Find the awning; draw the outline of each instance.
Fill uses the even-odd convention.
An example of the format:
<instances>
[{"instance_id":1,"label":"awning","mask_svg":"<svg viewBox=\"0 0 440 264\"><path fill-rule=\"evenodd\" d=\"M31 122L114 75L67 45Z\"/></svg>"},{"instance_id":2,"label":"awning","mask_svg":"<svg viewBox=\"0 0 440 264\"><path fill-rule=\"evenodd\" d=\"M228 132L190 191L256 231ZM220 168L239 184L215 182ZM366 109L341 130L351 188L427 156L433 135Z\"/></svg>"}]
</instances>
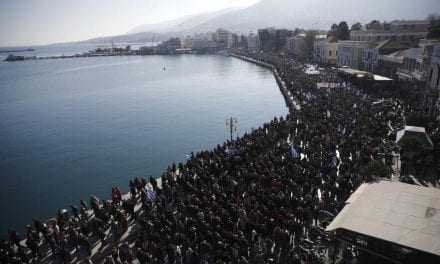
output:
<instances>
[{"instance_id":1,"label":"awning","mask_svg":"<svg viewBox=\"0 0 440 264\"><path fill-rule=\"evenodd\" d=\"M397 182L381 181L382 182L367 183L360 186L356 192L352 194L344 208L327 228L326 231L334 231L341 229L353 232L386 241L406 247L440 256L440 190L435 188L429 188Z\"/></svg>"}]
</instances>

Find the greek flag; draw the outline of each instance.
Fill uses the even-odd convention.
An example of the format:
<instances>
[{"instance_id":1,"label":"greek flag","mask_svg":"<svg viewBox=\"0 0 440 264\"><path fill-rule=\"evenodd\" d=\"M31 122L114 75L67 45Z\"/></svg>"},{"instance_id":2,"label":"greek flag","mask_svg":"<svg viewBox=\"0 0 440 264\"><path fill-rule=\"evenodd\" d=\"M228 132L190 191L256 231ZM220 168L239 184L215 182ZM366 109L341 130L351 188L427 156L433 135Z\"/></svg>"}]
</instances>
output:
<instances>
[{"instance_id":1,"label":"greek flag","mask_svg":"<svg viewBox=\"0 0 440 264\"><path fill-rule=\"evenodd\" d=\"M290 152L292 158L294 159L298 159L300 158L300 154L299 152L294 145L291 145Z\"/></svg>"},{"instance_id":2,"label":"greek flag","mask_svg":"<svg viewBox=\"0 0 440 264\"><path fill-rule=\"evenodd\" d=\"M147 190L147 197L150 201L154 201L156 197L156 192L152 190Z\"/></svg>"},{"instance_id":3,"label":"greek flag","mask_svg":"<svg viewBox=\"0 0 440 264\"><path fill-rule=\"evenodd\" d=\"M337 168L338 164L338 159L335 154L334 156L333 154L332 159L330 165L331 168Z\"/></svg>"}]
</instances>

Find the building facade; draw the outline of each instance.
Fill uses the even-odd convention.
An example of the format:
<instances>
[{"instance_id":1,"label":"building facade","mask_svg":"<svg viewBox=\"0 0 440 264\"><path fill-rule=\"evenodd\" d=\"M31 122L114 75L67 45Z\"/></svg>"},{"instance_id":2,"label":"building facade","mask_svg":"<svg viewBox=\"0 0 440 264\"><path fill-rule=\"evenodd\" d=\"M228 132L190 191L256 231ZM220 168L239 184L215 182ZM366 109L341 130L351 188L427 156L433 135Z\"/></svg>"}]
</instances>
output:
<instances>
[{"instance_id":1,"label":"building facade","mask_svg":"<svg viewBox=\"0 0 440 264\"><path fill-rule=\"evenodd\" d=\"M400 80L415 81L423 82L427 80L427 66L425 58L425 48L413 48L405 50L403 56L403 62L401 66L397 70L396 75Z\"/></svg>"},{"instance_id":2,"label":"building facade","mask_svg":"<svg viewBox=\"0 0 440 264\"><path fill-rule=\"evenodd\" d=\"M436 90L440 91L440 43L436 43L438 44L433 45L431 49L430 63L429 67L428 82L429 87L433 89L438 89Z\"/></svg>"},{"instance_id":3,"label":"building facade","mask_svg":"<svg viewBox=\"0 0 440 264\"><path fill-rule=\"evenodd\" d=\"M304 59L307 55L306 42L305 37L307 36L304 34L299 34L295 36L288 38L286 42L286 49L289 54L291 54L300 59Z\"/></svg>"},{"instance_id":4,"label":"building facade","mask_svg":"<svg viewBox=\"0 0 440 264\"><path fill-rule=\"evenodd\" d=\"M407 42L411 42L415 43L422 39L426 38L429 28L430 22L426 20L397 20L387 24L384 24L382 29L370 30L354 30L350 32L350 39L354 41L359 41L378 42L386 40L400 41Z\"/></svg>"},{"instance_id":5,"label":"building facade","mask_svg":"<svg viewBox=\"0 0 440 264\"><path fill-rule=\"evenodd\" d=\"M313 54L313 58L315 62L321 64L336 65L338 56L337 43L333 38L327 38L327 36L323 35L319 35L315 38L314 45Z\"/></svg>"},{"instance_id":6,"label":"building facade","mask_svg":"<svg viewBox=\"0 0 440 264\"><path fill-rule=\"evenodd\" d=\"M376 68L376 72L381 75L391 78L396 79L398 79L398 76L396 74L398 68L402 67L403 63L403 51L398 51L391 54L385 55L381 55L380 54L378 67Z\"/></svg>"},{"instance_id":7,"label":"building facade","mask_svg":"<svg viewBox=\"0 0 440 264\"><path fill-rule=\"evenodd\" d=\"M225 49L232 46L232 34L228 30L222 29L217 29L216 34L215 32L214 39L216 43L217 41L217 46L221 49Z\"/></svg>"},{"instance_id":8,"label":"building facade","mask_svg":"<svg viewBox=\"0 0 440 264\"><path fill-rule=\"evenodd\" d=\"M338 63L337 61L338 66L346 66L351 68L360 70L364 69L364 53L366 48L368 47L369 43L364 41L339 41L337 45L337 51Z\"/></svg>"},{"instance_id":9,"label":"building facade","mask_svg":"<svg viewBox=\"0 0 440 264\"><path fill-rule=\"evenodd\" d=\"M250 33L247 38L247 47L249 52L254 53L258 51L259 49L259 40L257 35L253 33Z\"/></svg>"},{"instance_id":10,"label":"building facade","mask_svg":"<svg viewBox=\"0 0 440 264\"><path fill-rule=\"evenodd\" d=\"M327 62L327 39L315 39L314 44L314 52L313 56L314 62L321 64L326 64Z\"/></svg>"}]
</instances>

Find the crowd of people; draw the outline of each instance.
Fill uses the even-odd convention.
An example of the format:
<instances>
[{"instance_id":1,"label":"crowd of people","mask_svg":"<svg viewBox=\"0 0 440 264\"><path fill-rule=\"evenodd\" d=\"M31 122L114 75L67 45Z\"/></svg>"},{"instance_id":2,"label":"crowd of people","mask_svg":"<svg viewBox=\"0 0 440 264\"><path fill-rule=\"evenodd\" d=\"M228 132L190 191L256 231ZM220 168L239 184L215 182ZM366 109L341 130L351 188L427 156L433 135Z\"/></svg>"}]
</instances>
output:
<instances>
[{"instance_id":1,"label":"crowd of people","mask_svg":"<svg viewBox=\"0 0 440 264\"><path fill-rule=\"evenodd\" d=\"M346 263L355 258L362 259L362 254L353 248L346 248L339 252L335 250L335 240L323 230L344 206L346 200L362 183L382 178L390 178L393 174L393 152L398 151L394 142L396 130L405 124L405 105L395 97L385 100L377 94L371 94L353 86L347 78L340 77L331 69L323 70L320 75L306 75L302 65L292 60L283 61L274 56L260 56L254 58L265 61L275 66L288 88L286 100L294 102L287 116L278 118L232 141L228 141L211 150L193 154L185 163L173 164L157 179L136 178L129 183L130 192L124 196L117 187L112 188L111 200L101 200L92 196L89 205L82 201L80 207L71 206L71 210L61 210L55 220L47 222L36 220L26 228L25 236L21 237L17 232L11 230L9 239L0 244L0 263L143 263L185 264L214 263L293 263L325 263L329 256ZM333 88L317 88L317 82L335 83ZM434 125L431 133L439 133Z\"/></svg>"}]
</instances>

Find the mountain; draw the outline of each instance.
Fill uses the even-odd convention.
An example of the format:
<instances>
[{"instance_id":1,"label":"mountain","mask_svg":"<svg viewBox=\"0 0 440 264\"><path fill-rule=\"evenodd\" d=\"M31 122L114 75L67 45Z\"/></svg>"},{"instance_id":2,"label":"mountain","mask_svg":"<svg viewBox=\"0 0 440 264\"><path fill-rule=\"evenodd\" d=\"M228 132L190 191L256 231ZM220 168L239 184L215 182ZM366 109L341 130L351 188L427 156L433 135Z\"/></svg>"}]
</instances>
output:
<instances>
[{"instance_id":1,"label":"mountain","mask_svg":"<svg viewBox=\"0 0 440 264\"><path fill-rule=\"evenodd\" d=\"M131 34L145 32L186 32L199 25L202 24L231 12L236 11L240 9L234 8L229 8L218 11L201 13L201 14L185 16L181 18L164 22L151 24L142 25L134 28L130 30L127 34Z\"/></svg>"},{"instance_id":2,"label":"mountain","mask_svg":"<svg viewBox=\"0 0 440 264\"><path fill-rule=\"evenodd\" d=\"M166 24L165 30L154 30L157 32L172 32L201 33L209 31L213 31L219 28L224 28L232 31L245 33L267 27L290 28L292 29L297 27L304 28L328 29L332 24L344 20L350 23L359 21L365 23L374 19L390 21L396 19L423 19L432 13L440 12L439 0L420 0L416 1L412 0L263 0L245 9L223 10L217 13L209 13L180 19L174 21L175 25L171 22ZM161 24L157 25L144 26L148 31L153 30L155 26L163 26Z\"/></svg>"},{"instance_id":3,"label":"mountain","mask_svg":"<svg viewBox=\"0 0 440 264\"><path fill-rule=\"evenodd\" d=\"M440 12L439 0L420 0L416 1L412 0L263 0L258 3L245 9L233 11L200 24L190 30L193 32L202 32L211 31L221 27L233 31L246 33L251 30L254 31L260 28L270 27L285 28L304 28L329 29L331 24L339 22L344 20L350 23L359 21L365 23L374 19L390 21L396 19L423 19L432 13Z\"/></svg>"},{"instance_id":4,"label":"mountain","mask_svg":"<svg viewBox=\"0 0 440 264\"><path fill-rule=\"evenodd\" d=\"M374 19L382 21L389 21L397 19L425 19L429 14L440 13L439 0L319 0L263 0L253 5L240 9L226 9L218 11L183 17L179 19L159 23L143 25L132 29L126 35L93 39L86 41L91 43L118 42L142 42L161 41L173 36L180 36L197 33L204 33L222 28L239 33L247 33L262 28L272 27L283 28L329 29L332 24L346 21L350 24L356 22L367 23Z\"/></svg>"}]
</instances>

